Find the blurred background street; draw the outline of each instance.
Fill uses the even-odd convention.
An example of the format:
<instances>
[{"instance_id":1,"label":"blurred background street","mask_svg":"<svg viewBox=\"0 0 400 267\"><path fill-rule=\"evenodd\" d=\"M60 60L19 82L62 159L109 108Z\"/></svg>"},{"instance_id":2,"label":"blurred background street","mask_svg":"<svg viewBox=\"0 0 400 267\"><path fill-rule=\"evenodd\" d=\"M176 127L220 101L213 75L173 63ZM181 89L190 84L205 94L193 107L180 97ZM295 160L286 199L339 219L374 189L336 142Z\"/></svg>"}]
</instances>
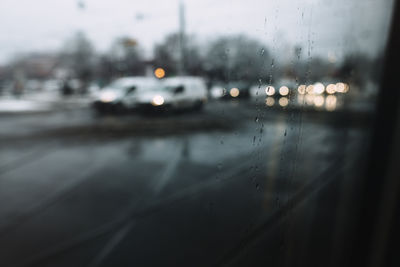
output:
<instances>
[{"instance_id":1,"label":"blurred background street","mask_svg":"<svg viewBox=\"0 0 400 267\"><path fill-rule=\"evenodd\" d=\"M42 0L38 2L1 0L0 8L0 84L0 266L260 266L259 262L269 266L333 266L339 252L347 248L340 242L352 218L342 215L351 209L356 190L355 181L365 164L379 87L392 1L350 1L304 0L294 4L291 0L261 1L165 1L157 0L149 2L92 0Z\"/></svg>"}]
</instances>

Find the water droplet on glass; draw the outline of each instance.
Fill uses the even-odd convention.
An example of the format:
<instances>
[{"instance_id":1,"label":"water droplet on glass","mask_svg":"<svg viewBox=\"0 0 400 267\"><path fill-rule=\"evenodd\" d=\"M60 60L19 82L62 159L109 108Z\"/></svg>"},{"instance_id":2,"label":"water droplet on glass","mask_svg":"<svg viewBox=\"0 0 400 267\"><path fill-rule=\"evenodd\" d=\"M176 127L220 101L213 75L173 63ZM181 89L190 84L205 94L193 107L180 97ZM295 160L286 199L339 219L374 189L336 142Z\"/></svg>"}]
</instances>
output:
<instances>
[{"instance_id":1,"label":"water droplet on glass","mask_svg":"<svg viewBox=\"0 0 400 267\"><path fill-rule=\"evenodd\" d=\"M284 135L285 136L287 136L287 130L285 130Z\"/></svg>"},{"instance_id":2,"label":"water droplet on glass","mask_svg":"<svg viewBox=\"0 0 400 267\"><path fill-rule=\"evenodd\" d=\"M255 117L255 122L258 122L259 120L259 118L257 117Z\"/></svg>"},{"instance_id":3,"label":"water droplet on glass","mask_svg":"<svg viewBox=\"0 0 400 267\"><path fill-rule=\"evenodd\" d=\"M259 190L260 188L260 186L257 182L256 187L256 189Z\"/></svg>"}]
</instances>

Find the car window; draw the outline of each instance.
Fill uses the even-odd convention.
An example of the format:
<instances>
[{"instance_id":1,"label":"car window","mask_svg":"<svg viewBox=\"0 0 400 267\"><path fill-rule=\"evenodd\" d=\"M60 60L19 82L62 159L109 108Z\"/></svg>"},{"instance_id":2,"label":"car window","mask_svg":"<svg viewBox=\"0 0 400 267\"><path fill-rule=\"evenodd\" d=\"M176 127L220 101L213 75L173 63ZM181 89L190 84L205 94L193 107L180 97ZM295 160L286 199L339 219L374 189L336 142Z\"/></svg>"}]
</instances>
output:
<instances>
[{"instance_id":1,"label":"car window","mask_svg":"<svg viewBox=\"0 0 400 267\"><path fill-rule=\"evenodd\" d=\"M397 24L392 22L397 6L393 0L298 0L224 0L118 1L96 0L2 0L0 4L0 219L0 266L355 266L362 261L369 266L390 266L385 260L394 247L387 241L397 230L383 218L395 217L394 208L370 192L386 187L385 172L379 173L375 187L368 183L375 142L386 128L377 127L377 118L387 124L396 122L394 111L381 118L382 106L394 107L394 84L384 86L388 69L397 69L389 61ZM388 199L396 199L396 194L384 189ZM388 163L394 161L389 152L382 155ZM382 215L368 216L373 210ZM378 228L365 227L368 223Z\"/></svg>"}]
</instances>

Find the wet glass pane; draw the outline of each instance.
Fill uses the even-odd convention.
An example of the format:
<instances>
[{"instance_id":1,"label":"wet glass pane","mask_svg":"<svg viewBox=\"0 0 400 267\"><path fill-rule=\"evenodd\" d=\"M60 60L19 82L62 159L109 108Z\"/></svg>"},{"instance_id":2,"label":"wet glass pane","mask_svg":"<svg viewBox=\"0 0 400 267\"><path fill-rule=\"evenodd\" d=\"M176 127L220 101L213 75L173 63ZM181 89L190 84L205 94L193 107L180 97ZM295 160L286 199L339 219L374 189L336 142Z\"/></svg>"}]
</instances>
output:
<instances>
[{"instance_id":1,"label":"wet glass pane","mask_svg":"<svg viewBox=\"0 0 400 267\"><path fill-rule=\"evenodd\" d=\"M2 0L0 4L0 189L0 266L343 266L350 254L347 241L355 226L357 205L353 200L359 189L357 179L365 168L390 25L393 2L389 0L352 1L302 0L195 1L59 0Z\"/></svg>"}]
</instances>

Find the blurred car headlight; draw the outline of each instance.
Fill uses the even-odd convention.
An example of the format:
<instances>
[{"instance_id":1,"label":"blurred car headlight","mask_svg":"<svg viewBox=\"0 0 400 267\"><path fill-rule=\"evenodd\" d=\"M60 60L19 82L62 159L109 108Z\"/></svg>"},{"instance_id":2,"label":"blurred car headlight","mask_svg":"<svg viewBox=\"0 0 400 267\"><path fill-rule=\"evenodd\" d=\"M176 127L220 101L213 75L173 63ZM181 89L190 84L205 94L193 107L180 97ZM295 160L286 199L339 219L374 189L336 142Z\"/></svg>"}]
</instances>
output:
<instances>
[{"instance_id":1,"label":"blurred car headlight","mask_svg":"<svg viewBox=\"0 0 400 267\"><path fill-rule=\"evenodd\" d=\"M282 96L287 96L289 93L289 88L286 86L281 86L279 89L279 94Z\"/></svg>"},{"instance_id":2,"label":"blurred car headlight","mask_svg":"<svg viewBox=\"0 0 400 267\"><path fill-rule=\"evenodd\" d=\"M105 103L108 103L114 101L116 98L116 94L113 92L109 92L109 91L107 92L103 92L100 96L100 100Z\"/></svg>"},{"instance_id":3,"label":"blurred car headlight","mask_svg":"<svg viewBox=\"0 0 400 267\"><path fill-rule=\"evenodd\" d=\"M306 92L306 85L299 85L298 88L298 93L302 95L304 95Z\"/></svg>"},{"instance_id":4,"label":"blurred car headlight","mask_svg":"<svg viewBox=\"0 0 400 267\"><path fill-rule=\"evenodd\" d=\"M153 97L152 101L152 105L155 106L159 106L164 104L164 98L162 97L163 96L157 95Z\"/></svg>"},{"instance_id":5,"label":"blurred car headlight","mask_svg":"<svg viewBox=\"0 0 400 267\"><path fill-rule=\"evenodd\" d=\"M343 93L345 93L349 90L349 86L347 84L340 82L336 84L336 92Z\"/></svg>"},{"instance_id":6,"label":"blurred car headlight","mask_svg":"<svg viewBox=\"0 0 400 267\"><path fill-rule=\"evenodd\" d=\"M272 86L267 86L265 90L266 95L269 96L273 96L275 93L275 88Z\"/></svg>"},{"instance_id":7,"label":"blurred car headlight","mask_svg":"<svg viewBox=\"0 0 400 267\"><path fill-rule=\"evenodd\" d=\"M321 83L317 82L319 83L314 84L313 91L314 94L323 94L325 90L325 86Z\"/></svg>"},{"instance_id":8,"label":"blurred car headlight","mask_svg":"<svg viewBox=\"0 0 400 267\"><path fill-rule=\"evenodd\" d=\"M329 84L326 88L326 92L329 94L334 94L336 91L336 84Z\"/></svg>"},{"instance_id":9,"label":"blurred car headlight","mask_svg":"<svg viewBox=\"0 0 400 267\"><path fill-rule=\"evenodd\" d=\"M240 93L238 88L232 88L230 91L230 95L233 97L238 97Z\"/></svg>"},{"instance_id":10,"label":"blurred car headlight","mask_svg":"<svg viewBox=\"0 0 400 267\"><path fill-rule=\"evenodd\" d=\"M210 92L211 93L211 97L214 98L219 98L223 96L224 96L224 88L220 87L213 87Z\"/></svg>"}]
</instances>

